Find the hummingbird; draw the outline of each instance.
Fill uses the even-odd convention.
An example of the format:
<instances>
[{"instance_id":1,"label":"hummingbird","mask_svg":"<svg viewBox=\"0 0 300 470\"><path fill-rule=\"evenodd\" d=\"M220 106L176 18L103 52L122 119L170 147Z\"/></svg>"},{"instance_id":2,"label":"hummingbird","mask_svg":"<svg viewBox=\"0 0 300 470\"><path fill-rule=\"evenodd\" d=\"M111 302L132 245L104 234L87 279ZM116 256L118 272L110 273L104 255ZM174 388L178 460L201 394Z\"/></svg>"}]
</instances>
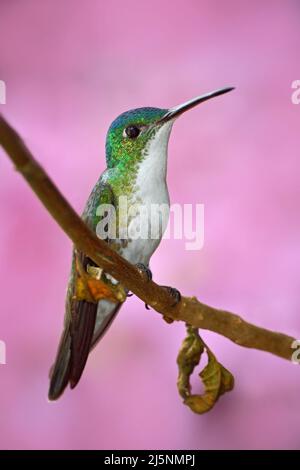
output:
<instances>
[{"instance_id":1,"label":"hummingbird","mask_svg":"<svg viewBox=\"0 0 300 470\"><path fill-rule=\"evenodd\" d=\"M82 215L83 220L91 230L97 233L97 227L101 219L98 208L102 204L108 204L115 208L118 221L124 216L120 213L120 197L126 197L130 204L137 207L135 215L127 219L128 237L125 239L116 235L116 239L106 237L105 241L122 256L142 270L150 280L152 276L149 266L151 257L159 245L168 222L168 213L162 221L161 217L152 217L149 221L149 211L139 211L140 207L158 207L163 204L170 206L169 194L166 180L167 170L168 144L171 130L175 120L185 112L210 99L231 91L234 87L227 87L202 95L169 109L142 107L125 112L116 118L109 127L106 138L106 169L96 183L89 197ZM97 302L81 299L76 296L76 283L79 277L77 266L78 261L84 271L97 270L102 279L109 279L109 275L103 272L83 253L74 248L70 275L67 290L64 325L55 361L50 372L50 383L48 396L50 400L57 400L69 384L71 390L78 384L86 364L90 352L107 331L115 318L122 304L103 297ZM136 236L138 228L146 224L150 225L151 233L156 235L147 238ZM176 304L180 299L180 294L176 289L168 288ZM118 283L113 278L111 282Z\"/></svg>"}]
</instances>

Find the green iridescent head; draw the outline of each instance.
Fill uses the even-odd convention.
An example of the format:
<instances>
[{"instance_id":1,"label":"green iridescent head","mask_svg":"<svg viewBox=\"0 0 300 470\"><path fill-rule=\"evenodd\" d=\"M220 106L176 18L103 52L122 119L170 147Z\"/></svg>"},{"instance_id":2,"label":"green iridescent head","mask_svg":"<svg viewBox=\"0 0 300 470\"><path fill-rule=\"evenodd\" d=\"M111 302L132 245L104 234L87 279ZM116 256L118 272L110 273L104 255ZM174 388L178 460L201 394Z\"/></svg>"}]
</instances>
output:
<instances>
[{"instance_id":1,"label":"green iridescent head","mask_svg":"<svg viewBox=\"0 0 300 470\"><path fill-rule=\"evenodd\" d=\"M142 160L143 151L146 147L148 142L153 138L160 128L169 121L173 121L181 114L199 104L209 99L232 90L232 87L217 90L195 98L187 102L170 109L164 109L148 107L140 108L128 111L122 114L116 119L113 122L108 130L106 142L106 152L107 168L119 167L121 169L126 169L133 163L134 165Z\"/></svg>"},{"instance_id":2,"label":"green iridescent head","mask_svg":"<svg viewBox=\"0 0 300 470\"><path fill-rule=\"evenodd\" d=\"M108 169L119 165L125 166L131 162L140 158L147 143L156 133L160 126L159 122L166 114L169 110L149 107L145 107L128 111L122 114L113 121L108 131L106 141L106 157Z\"/></svg>"}]
</instances>

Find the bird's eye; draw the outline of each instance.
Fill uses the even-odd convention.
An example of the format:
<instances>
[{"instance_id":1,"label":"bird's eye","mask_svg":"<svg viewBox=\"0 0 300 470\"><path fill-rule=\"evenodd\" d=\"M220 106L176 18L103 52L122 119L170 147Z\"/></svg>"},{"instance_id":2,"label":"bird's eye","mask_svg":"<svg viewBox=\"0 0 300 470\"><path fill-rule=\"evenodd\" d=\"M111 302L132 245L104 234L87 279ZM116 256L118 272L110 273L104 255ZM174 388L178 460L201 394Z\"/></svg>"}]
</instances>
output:
<instances>
[{"instance_id":1,"label":"bird's eye","mask_svg":"<svg viewBox=\"0 0 300 470\"><path fill-rule=\"evenodd\" d=\"M125 128L125 132L128 137L132 139L134 139L138 137L140 133L140 129L137 127L132 125Z\"/></svg>"}]
</instances>

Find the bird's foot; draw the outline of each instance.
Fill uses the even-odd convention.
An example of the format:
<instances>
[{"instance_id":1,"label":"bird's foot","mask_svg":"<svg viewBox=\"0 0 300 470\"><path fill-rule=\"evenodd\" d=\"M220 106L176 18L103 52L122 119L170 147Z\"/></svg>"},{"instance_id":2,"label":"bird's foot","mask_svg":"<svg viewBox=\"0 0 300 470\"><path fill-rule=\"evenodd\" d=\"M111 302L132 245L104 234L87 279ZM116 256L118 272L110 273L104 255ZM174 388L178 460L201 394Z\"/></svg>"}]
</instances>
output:
<instances>
[{"instance_id":1,"label":"bird's foot","mask_svg":"<svg viewBox=\"0 0 300 470\"><path fill-rule=\"evenodd\" d=\"M175 288L173 288L169 286L160 286L164 288L165 288L172 298L174 298L174 304L172 304L172 307L175 307L181 300L181 293ZM174 321L173 319L167 316L163 316L163 319L169 324L173 323Z\"/></svg>"},{"instance_id":2,"label":"bird's foot","mask_svg":"<svg viewBox=\"0 0 300 470\"><path fill-rule=\"evenodd\" d=\"M136 267L143 276L144 274L145 280L150 281L152 280L152 273L150 269L145 265L141 263L137 263L136 266Z\"/></svg>"},{"instance_id":3,"label":"bird's foot","mask_svg":"<svg viewBox=\"0 0 300 470\"><path fill-rule=\"evenodd\" d=\"M174 297L174 302L171 307L175 307L181 300L181 293L175 288L173 288L169 286L160 286L165 289L166 289L169 294L170 294L173 299ZM172 318L165 316L163 316L163 319L168 323L172 323L174 320ZM148 310L151 308L147 305L149 304L145 304L146 309Z\"/></svg>"},{"instance_id":4,"label":"bird's foot","mask_svg":"<svg viewBox=\"0 0 300 470\"><path fill-rule=\"evenodd\" d=\"M164 288L165 288L170 295L174 300L174 304L172 304L172 307L175 307L181 300L181 293L175 288L168 286L160 286Z\"/></svg>"},{"instance_id":5,"label":"bird's foot","mask_svg":"<svg viewBox=\"0 0 300 470\"><path fill-rule=\"evenodd\" d=\"M140 273L143 274L146 281L151 281L152 279L152 274L151 270L148 267L141 263L137 263L136 266ZM150 308L145 302L145 307L148 311Z\"/></svg>"},{"instance_id":6,"label":"bird's foot","mask_svg":"<svg viewBox=\"0 0 300 470\"><path fill-rule=\"evenodd\" d=\"M152 273L150 269L145 265L141 263L137 263L136 266L139 271L144 277L146 281L148 281L152 280ZM133 296L133 293L129 293L131 292L127 293L127 297L129 297ZM151 308L146 304L145 303L145 308L149 310Z\"/></svg>"}]
</instances>

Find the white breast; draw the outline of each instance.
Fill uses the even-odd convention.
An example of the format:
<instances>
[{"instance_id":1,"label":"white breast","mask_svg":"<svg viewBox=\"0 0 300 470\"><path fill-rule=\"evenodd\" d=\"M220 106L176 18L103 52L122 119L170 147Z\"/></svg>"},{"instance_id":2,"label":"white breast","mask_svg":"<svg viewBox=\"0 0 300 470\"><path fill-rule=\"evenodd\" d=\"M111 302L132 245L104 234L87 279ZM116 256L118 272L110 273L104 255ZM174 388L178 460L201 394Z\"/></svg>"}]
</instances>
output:
<instances>
[{"instance_id":1,"label":"white breast","mask_svg":"<svg viewBox=\"0 0 300 470\"><path fill-rule=\"evenodd\" d=\"M136 181L135 200L131 201L136 204L140 209L136 216L129 222L128 231L129 238L133 238L124 249L122 255L132 263L141 263L148 265L150 258L160 243L163 234L167 226L169 215L167 208L169 208L169 196L166 181L167 157L167 151L169 138L173 122L168 122L159 129L144 151L144 159L139 168ZM147 232L146 227L148 228L148 234L147 239L143 238ZM141 226L144 230L141 235Z\"/></svg>"}]
</instances>

